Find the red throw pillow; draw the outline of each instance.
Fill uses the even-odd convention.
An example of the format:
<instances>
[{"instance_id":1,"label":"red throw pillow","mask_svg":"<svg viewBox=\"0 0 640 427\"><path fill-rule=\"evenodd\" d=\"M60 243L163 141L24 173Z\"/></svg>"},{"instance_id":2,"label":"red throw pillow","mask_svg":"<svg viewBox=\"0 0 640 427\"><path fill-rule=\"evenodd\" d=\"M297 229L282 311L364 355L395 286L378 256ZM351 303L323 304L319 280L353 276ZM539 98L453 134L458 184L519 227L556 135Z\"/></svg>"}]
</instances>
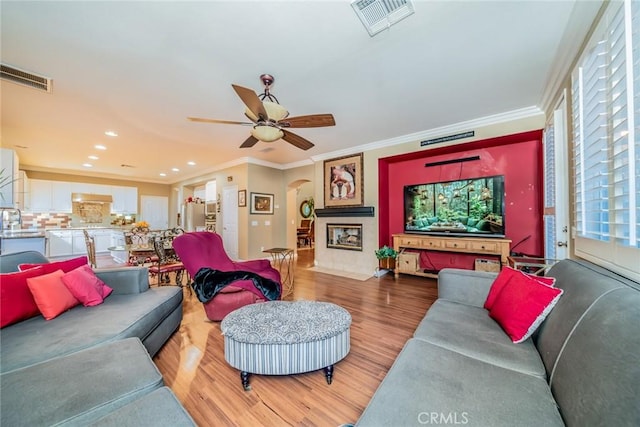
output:
<instances>
[{"instance_id":1,"label":"red throw pillow","mask_svg":"<svg viewBox=\"0 0 640 427\"><path fill-rule=\"evenodd\" d=\"M4 327L17 322L23 320L39 315L40 312L27 284L27 279L33 277L39 276L43 274L43 267L36 267L28 270L17 272L0 274L0 328Z\"/></svg>"},{"instance_id":2,"label":"red throw pillow","mask_svg":"<svg viewBox=\"0 0 640 427\"><path fill-rule=\"evenodd\" d=\"M62 280L64 284L74 297L77 299L86 307L98 305L103 302L103 282L95 276L92 270L88 265L84 265L73 270L63 275Z\"/></svg>"},{"instance_id":3,"label":"red throw pillow","mask_svg":"<svg viewBox=\"0 0 640 427\"><path fill-rule=\"evenodd\" d=\"M46 320L50 320L67 310L79 304L79 302L70 292L64 284L62 280L64 273L61 269L52 273L27 279L28 286L41 313L42 313Z\"/></svg>"},{"instance_id":4,"label":"red throw pillow","mask_svg":"<svg viewBox=\"0 0 640 427\"><path fill-rule=\"evenodd\" d=\"M495 279L490 289L483 307L488 310L492 310L491 309L497 296L509 280L513 277L525 276L533 279L547 286L554 286L555 282L555 278L551 277L546 277L531 275L505 265Z\"/></svg>"},{"instance_id":5,"label":"red throw pillow","mask_svg":"<svg viewBox=\"0 0 640 427\"><path fill-rule=\"evenodd\" d=\"M514 275L503 287L497 296L489 313L490 317L497 321L514 343L519 343L525 340L536 330L556 304L564 290L545 285L532 278L525 275Z\"/></svg>"},{"instance_id":6,"label":"red throw pillow","mask_svg":"<svg viewBox=\"0 0 640 427\"><path fill-rule=\"evenodd\" d=\"M71 271L80 266L88 264L87 256L82 256L75 258L65 260L39 264L21 264L17 267L22 271L37 266L42 266L44 269L44 274L48 274L56 271L61 270L65 273Z\"/></svg>"},{"instance_id":7,"label":"red throw pillow","mask_svg":"<svg viewBox=\"0 0 640 427\"><path fill-rule=\"evenodd\" d=\"M114 291L96 275L88 263L69 272L62 277L62 281L72 294L86 307L97 305L102 303L106 297L108 297Z\"/></svg>"}]
</instances>

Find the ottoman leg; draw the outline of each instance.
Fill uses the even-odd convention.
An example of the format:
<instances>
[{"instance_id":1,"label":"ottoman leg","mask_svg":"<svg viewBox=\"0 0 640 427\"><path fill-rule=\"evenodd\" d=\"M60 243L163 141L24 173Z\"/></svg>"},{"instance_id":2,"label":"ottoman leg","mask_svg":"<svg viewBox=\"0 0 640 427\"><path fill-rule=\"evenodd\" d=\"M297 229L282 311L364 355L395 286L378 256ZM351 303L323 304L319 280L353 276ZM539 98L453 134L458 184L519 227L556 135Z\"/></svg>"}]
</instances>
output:
<instances>
[{"instance_id":1,"label":"ottoman leg","mask_svg":"<svg viewBox=\"0 0 640 427\"><path fill-rule=\"evenodd\" d=\"M324 371L328 385L332 383L333 372L335 366L331 365L324 368Z\"/></svg>"},{"instance_id":2,"label":"ottoman leg","mask_svg":"<svg viewBox=\"0 0 640 427\"><path fill-rule=\"evenodd\" d=\"M247 391L251 390L251 388L249 382L249 378L250 374L248 372L244 371L243 370L240 374L242 385L245 391Z\"/></svg>"}]
</instances>

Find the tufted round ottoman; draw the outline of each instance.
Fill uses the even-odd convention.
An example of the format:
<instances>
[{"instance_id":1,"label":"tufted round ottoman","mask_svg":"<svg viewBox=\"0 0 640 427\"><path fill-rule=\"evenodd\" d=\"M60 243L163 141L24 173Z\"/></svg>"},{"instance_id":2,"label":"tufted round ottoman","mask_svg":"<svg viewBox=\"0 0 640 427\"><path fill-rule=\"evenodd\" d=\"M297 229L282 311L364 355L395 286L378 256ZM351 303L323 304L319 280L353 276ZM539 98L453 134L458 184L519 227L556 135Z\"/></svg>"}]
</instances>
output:
<instances>
[{"instance_id":1,"label":"tufted round ottoman","mask_svg":"<svg viewBox=\"0 0 640 427\"><path fill-rule=\"evenodd\" d=\"M225 360L233 367L241 371L241 380L245 390L249 390L249 374L284 375L300 373L323 369L328 383L331 384L333 373L333 365L344 358L350 350L350 331L351 317L348 311L341 307L331 303L312 301L269 301L244 306L228 314L221 322L221 329L224 336Z\"/></svg>"}]
</instances>

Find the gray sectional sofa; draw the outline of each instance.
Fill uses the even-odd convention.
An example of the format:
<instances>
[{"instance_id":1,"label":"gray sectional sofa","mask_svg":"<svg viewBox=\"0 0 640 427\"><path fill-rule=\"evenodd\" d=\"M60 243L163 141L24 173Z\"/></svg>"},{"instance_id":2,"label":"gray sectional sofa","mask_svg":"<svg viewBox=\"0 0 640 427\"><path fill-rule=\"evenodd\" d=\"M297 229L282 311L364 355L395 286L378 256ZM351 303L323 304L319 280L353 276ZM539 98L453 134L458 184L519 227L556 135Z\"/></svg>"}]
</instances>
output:
<instances>
[{"instance_id":1,"label":"gray sectional sofa","mask_svg":"<svg viewBox=\"0 0 640 427\"><path fill-rule=\"evenodd\" d=\"M553 266L547 275L557 277L556 286L564 290L562 297L535 334L521 344L514 344L483 307L489 288L496 274L446 268L438 276L439 296L399 355L358 421L357 426L413 426L440 424L459 424L473 426L640 426L640 285L585 261L564 260Z\"/></svg>"},{"instance_id":2,"label":"gray sectional sofa","mask_svg":"<svg viewBox=\"0 0 640 427\"><path fill-rule=\"evenodd\" d=\"M182 288L175 286L149 287L147 268L142 267L119 268L96 270L96 275L115 291L101 304L93 307L77 306L48 321L40 315L0 329L0 425L86 425L90 424L127 426L141 425L141 419L147 419L143 424L173 426L194 425L193 421L169 389L165 387L161 376L151 358L178 328L182 319ZM0 256L0 272L17 271L18 264L48 262L40 253L27 251Z\"/></svg>"}]
</instances>

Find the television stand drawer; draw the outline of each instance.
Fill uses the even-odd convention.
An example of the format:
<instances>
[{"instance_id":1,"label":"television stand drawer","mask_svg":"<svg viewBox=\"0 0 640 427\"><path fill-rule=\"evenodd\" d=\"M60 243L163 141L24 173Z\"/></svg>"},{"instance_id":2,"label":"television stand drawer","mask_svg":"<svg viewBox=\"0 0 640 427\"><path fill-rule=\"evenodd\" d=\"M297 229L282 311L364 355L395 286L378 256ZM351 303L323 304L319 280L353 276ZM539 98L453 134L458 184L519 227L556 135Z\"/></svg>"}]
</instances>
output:
<instances>
[{"instance_id":1,"label":"television stand drawer","mask_svg":"<svg viewBox=\"0 0 640 427\"><path fill-rule=\"evenodd\" d=\"M439 239L435 240L429 239L424 239L421 246L426 249L433 249L442 248L442 244L443 242Z\"/></svg>"},{"instance_id":2,"label":"television stand drawer","mask_svg":"<svg viewBox=\"0 0 640 427\"><path fill-rule=\"evenodd\" d=\"M405 247L413 247L417 248L421 247L422 243L422 239L418 237L412 238L414 237L407 237L400 239L400 246Z\"/></svg>"},{"instance_id":3,"label":"television stand drawer","mask_svg":"<svg viewBox=\"0 0 640 427\"><path fill-rule=\"evenodd\" d=\"M473 250L479 252L483 252L494 253L499 250L498 249L498 244L494 242L469 242L469 248Z\"/></svg>"},{"instance_id":4,"label":"television stand drawer","mask_svg":"<svg viewBox=\"0 0 640 427\"><path fill-rule=\"evenodd\" d=\"M455 238L452 240L448 240L444 241L444 246L446 249L457 250L462 250L467 249L468 245L468 242L461 240L455 239Z\"/></svg>"}]
</instances>

